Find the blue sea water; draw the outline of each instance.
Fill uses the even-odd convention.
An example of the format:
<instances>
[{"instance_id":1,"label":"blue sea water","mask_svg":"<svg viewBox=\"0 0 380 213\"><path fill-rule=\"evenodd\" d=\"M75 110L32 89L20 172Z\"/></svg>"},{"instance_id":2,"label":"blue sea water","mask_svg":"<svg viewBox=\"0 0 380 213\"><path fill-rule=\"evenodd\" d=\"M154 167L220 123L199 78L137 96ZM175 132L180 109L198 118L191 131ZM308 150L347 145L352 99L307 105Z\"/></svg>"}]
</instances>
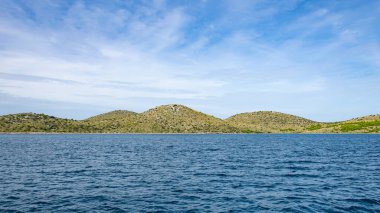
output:
<instances>
[{"instance_id":1,"label":"blue sea water","mask_svg":"<svg viewBox=\"0 0 380 213\"><path fill-rule=\"evenodd\" d=\"M380 212L380 135L306 135L282 134L226 135L222 134L184 135L62 134L64 135L0 135L0 212L14 211L29 212L35 211L46 212L72 212L76 211L119 212L255 212L261 211L272 212Z\"/></svg>"}]
</instances>

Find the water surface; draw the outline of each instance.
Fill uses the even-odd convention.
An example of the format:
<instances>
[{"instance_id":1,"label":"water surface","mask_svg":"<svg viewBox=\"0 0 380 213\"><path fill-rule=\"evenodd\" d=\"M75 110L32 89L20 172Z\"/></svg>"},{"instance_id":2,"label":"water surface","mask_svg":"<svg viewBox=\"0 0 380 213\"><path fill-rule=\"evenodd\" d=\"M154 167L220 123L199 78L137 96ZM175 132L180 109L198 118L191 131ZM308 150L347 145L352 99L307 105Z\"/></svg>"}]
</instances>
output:
<instances>
[{"instance_id":1,"label":"water surface","mask_svg":"<svg viewBox=\"0 0 380 213\"><path fill-rule=\"evenodd\" d=\"M65 135L0 135L0 212L9 211L71 212L75 211L125 211L129 212L144 211L162 211L181 212L185 211L204 212L217 212L234 211L238 212L277 211L324 212L328 211L343 212L349 211L362 212L380 212L380 135L294 135L290 134L228 135L146 135L63 134Z\"/></svg>"}]
</instances>

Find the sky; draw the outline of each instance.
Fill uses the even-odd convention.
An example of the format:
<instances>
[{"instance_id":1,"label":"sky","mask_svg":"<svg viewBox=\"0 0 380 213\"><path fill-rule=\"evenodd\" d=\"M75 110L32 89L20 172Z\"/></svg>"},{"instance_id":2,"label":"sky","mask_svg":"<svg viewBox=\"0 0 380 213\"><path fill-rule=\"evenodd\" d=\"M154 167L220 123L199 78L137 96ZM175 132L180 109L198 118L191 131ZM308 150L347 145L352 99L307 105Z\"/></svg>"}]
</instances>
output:
<instances>
[{"instance_id":1,"label":"sky","mask_svg":"<svg viewBox=\"0 0 380 213\"><path fill-rule=\"evenodd\" d=\"M319 121L339 121L380 112L380 0L326 0L322 1L312 0L229 0L171 1L159 0L153 1L101 0L32 0L1 0L0 9L0 114L27 112L43 113L60 117L79 119L118 109L142 112L158 105L177 103L224 119L236 113L269 110L293 114Z\"/></svg>"}]
</instances>

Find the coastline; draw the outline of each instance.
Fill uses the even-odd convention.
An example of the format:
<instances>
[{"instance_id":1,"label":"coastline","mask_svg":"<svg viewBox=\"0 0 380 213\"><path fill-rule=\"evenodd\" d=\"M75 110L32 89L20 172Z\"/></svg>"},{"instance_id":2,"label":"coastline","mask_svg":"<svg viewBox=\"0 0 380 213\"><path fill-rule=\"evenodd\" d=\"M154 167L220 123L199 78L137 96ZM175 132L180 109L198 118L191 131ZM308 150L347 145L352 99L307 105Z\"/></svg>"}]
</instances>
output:
<instances>
[{"instance_id":1,"label":"coastline","mask_svg":"<svg viewBox=\"0 0 380 213\"><path fill-rule=\"evenodd\" d=\"M380 134L380 133L374 132L369 133L359 132L346 132L338 133L340 132L332 133L318 133L312 132L290 133L285 133L287 132L281 133L217 133L213 132L207 133L88 133L68 132L0 132L0 135L62 135L74 135L72 134L79 135L376 135Z\"/></svg>"},{"instance_id":2,"label":"coastline","mask_svg":"<svg viewBox=\"0 0 380 213\"><path fill-rule=\"evenodd\" d=\"M183 105L175 104L163 105L152 108L142 113L137 113L124 110L117 110L101 114L82 120L75 120L56 117L44 114L26 113L12 114L0 116L0 134L265 134L364 134L376 134L380 133L380 114L366 116L338 122L320 122L294 115L272 111L266 111L246 112L237 114L225 119L220 119L208 114L200 112Z\"/></svg>"}]
</instances>

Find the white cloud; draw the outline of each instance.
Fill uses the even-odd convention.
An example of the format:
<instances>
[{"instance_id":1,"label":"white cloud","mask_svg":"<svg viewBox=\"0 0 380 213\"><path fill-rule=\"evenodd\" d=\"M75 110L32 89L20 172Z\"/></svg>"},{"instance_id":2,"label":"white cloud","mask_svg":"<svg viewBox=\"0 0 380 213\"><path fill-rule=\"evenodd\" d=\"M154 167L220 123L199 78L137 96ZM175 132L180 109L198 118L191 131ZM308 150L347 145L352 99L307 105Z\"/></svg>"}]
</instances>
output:
<instances>
[{"instance_id":1,"label":"white cloud","mask_svg":"<svg viewBox=\"0 0 380 213\"><path fill-rule=\"evenodd\" d=\"M282 107L288 110L301 95L305 100L305 109L314 107L309 96L322 97L320 104L325 106L334 103L329 92L348 83L355 83L351 78L353 66L347 66L348 62L379 67L378 41L370 40L364 42L365 31L354 21L343 11L335 11L331 8L319 7L309 13L304 13L288 21L286 25L273 23L275 17L293 9L296 5L297 1L286 4L276 1L272 4L264 1L230 1L230 6L222 8L227 12L209 21L200 20L198 16L202 11L191 12L187 6L170 6L164 1L156 1L152 4L144 3L133 6L134 9L114 8L82 2L76 2L63 12L59 9L60 5L53 1L45 4L33 3L29 5L39 20L49 20L41 22L29 20L23 10L14 3L6 3L8 11L3 11L0 21L0 72L15 75L11 78L0 78L0 92L17 97L32 98L39 100L79 103L105 107L139 105L128 101L137 99L149 105L166 101L186 103L210 109L219 109L221 113L234 111L223 109L221 106L243 109L243 103L255 109L275 105L280 112ZM266 34L254 24L269 21L277 28ZM288 97L277 105L274 99L280 98ZM370 26L372 20L361 20ZM34 76L25 81L21 76ZM195 22L200 22L197 29L193 29ZM30 81L39 78L47 78L40 81ZM374 76L379 76L378 72L372 70ZM365 85L366 81L359 81L359 85ZM257 98L259 93L266 97ZM324 37L322 31L329 35ZM209 103L214 105L205 107ZM78 82L70 84L66 82Z\"/></svg>"}]
</instances>

